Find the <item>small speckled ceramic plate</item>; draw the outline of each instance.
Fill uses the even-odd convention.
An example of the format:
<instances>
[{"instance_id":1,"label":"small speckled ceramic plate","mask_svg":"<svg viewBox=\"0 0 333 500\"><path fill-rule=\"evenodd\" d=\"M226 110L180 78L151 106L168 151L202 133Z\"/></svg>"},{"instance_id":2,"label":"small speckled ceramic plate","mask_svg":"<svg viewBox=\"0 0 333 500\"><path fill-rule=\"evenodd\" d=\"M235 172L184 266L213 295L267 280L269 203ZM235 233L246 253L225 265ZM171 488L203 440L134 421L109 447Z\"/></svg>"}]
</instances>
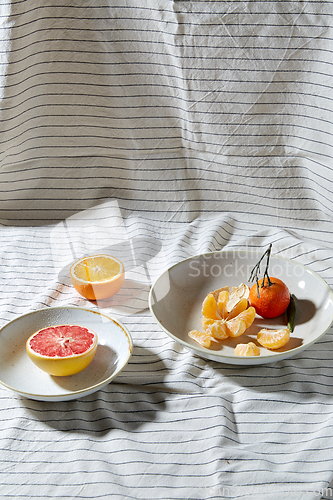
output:
<instances>
[{"instance_id":1,"label":"small speckled ceramic plate","mask_svg":"<svg viewBox=\"0 0 333 500\"><path fill-rule=\"evenodd\" d=\"M133 345L131 335L120 322L102 313L79 307L56 307L38 310L21 316L8 323L0 329L0 383L4 386L27 398L44 401L63 401L75 399L94 393L112 381L128 363L132 352ZM37 368L27 355L25 344L30 335L42 328L58 324L76 324L90 328L98 334L98 347L94 358L90 365L80 373L71 376L59 377L51 376Z\"/></svg>"},{"instance_id":2,"label":"small speckled ceramic plate","mask_svg":"<svg viewBox=\"0 0 333 500\"><path fill-rule=\"evenodd\" d=\"M204 348L188 337L188 331L196 329L201 331L201 309L203 300L208 293L225 286L237 286L243 283L253 286L248 281L251 271L260 258L262 254L245 250L232 250L204 254L181 261L162 274L155 282L150 292L149 305L152 314L159 326L173 339L201 357L223 363L242 365L255 365L274 362L294 356L314 343L328 330L333 320L333 294L326 282L314 272L293 261L272 255L270 259L269 275L280 279L286 283L291 293L296 296L296 326L288 343L280 349L270 350L260 346L261 356L245 357L235 355L234 350L237 344L251 341L258 344L256 340L257 332L262 328L285 328L287 324L286 315L270 320L266 320L257 316L249 329L240 337L212 343L211 348ZM266 262L262 262L262 272L264 272Z\"/></svg>"}]
</instances>

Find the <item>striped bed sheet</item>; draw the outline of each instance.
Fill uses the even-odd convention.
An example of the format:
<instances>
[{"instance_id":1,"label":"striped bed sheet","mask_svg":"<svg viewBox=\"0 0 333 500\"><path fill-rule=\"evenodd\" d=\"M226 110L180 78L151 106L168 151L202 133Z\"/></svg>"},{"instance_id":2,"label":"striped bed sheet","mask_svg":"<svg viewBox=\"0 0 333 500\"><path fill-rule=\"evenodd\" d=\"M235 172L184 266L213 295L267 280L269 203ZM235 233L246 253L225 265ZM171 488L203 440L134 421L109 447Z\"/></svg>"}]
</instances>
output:
<instances>
[{"instance_id":1,"label":"striped bed sheet","mask_svg":"<svg viewBox=\"0 0 333 500\"><path fill-rule=\"evenodd\" d=\"M130 331L134 345L130 361L114 381L97 392L75 400L56 403L25 398L0 385L1 498L192 500L215 499L316 500L333 497L332 416L333 360L332 327L313 345L292 358L258 366L241 367L210 361L194 354L165 334L153 318L147 305L150 288L163 271L189 257L216 250L264 251L271 242L274 254L314 270L332 289L333 281L333 140L332 2L322 1L119 0L25 1L2 0L0 7L0 225L1 249L0 328L16 317L43 308L66 306L102 308L78 295L62 271L76 258L109 249L126 264L126 279L121 291L103 306L103 311L121 321Z\"/></svg>"}]
</instances>

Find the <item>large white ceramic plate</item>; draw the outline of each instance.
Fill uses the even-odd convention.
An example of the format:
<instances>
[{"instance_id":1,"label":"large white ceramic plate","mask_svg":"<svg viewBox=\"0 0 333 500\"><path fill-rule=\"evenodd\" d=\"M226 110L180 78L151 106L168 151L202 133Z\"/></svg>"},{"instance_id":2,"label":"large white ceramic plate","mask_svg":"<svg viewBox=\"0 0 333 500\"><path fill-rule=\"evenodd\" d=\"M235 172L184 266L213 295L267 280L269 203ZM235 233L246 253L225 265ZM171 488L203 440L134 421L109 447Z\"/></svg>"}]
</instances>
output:
<instances>
[{"instance_id":1,"label":"large white ceramic plate","mask_svg":"<svg viewBox=\"0 0 333 500\"><path fill-rule=\"evenodd\" d=\"M23 315L8 323L0 329L0 383L4 386L27 398L44 401L63 401L75 399L91 394L102 388L114 379L127 364L131 355L133 345L131 335L121 323L106 315L92 310L76 307L56 307L42 309ZM50 376L35 366L27 355L25 346L27 338L41 328L58 324L76 324L91 328L98 336L98 346L94 359L88 367L76 375L61 377Z\"/></svg>"},{"instance_id":2,"label":"large white ceramic plate","mask_svg":"<svg viewBox=\"0 0 333 500\"><path fill-rule=\"evenodd\" d=\"M263 253L258 253L246 250L232 250L204 254L187 259L173 266L158 278L150 291L149 302L150 311L158 324L173 339L203 358L225 363L241 365L255 365L273 362L294 356L314 343L328 330L333 320L333 293L323 279L307 268L293 261L272 255L270 259L269 275L282 279L296 297L296 326L291 338L285 347L275 350L270 350L260 347L262 355L254 357L243 357L234 355L234 348L239 343L256 342L256 334L262 327L271 328L285 327L287 323L285 314L273 320L265 320L257 316L252 326L240 338L215 343L209 348L204 348L188 337L188 331L195 329L201 330L201 307L203 300L208 293L224 286L237 286L241 283L252 285L248 282L251 271ZM263 274L265 267L265 260L261 265Z\"/></svg>"}]
</instances>

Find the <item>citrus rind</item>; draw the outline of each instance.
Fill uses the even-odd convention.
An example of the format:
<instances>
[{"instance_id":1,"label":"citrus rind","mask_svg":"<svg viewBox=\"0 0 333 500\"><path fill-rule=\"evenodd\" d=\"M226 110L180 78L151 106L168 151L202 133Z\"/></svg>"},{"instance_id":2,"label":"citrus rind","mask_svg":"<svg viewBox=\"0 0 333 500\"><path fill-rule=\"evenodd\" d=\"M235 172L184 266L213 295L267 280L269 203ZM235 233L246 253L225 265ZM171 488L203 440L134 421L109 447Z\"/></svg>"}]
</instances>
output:
<instances>
[{"instance_id":1,"label":"citrus rind","mask_svg":"<svg viewBox=\"0 0 333 500\"><path fill-rule=\"evenodd\" d=\"M228 298L227 307L227 311L229 312L233 310L233 309L238 303L241 299L245 299L248 300L250 291L248 286L246 284L242 283L240 285L236 287L232 287Z\"/></svg>"},{"instance_id":2,"label":"citrus rind","mask_svg":"<svg viewBox=\"0 0 333 500\"><path fill-rule=\"evenodd\" d=\"M286 284L278 278L270 277L271 284L268 284L267 278L258 280L258 284L256 283L250 288L249 301L250 305L254 306L258 315L264 318L269 319L275 318L282 315L287 309L290 303L290 293Z\"/></svg>"}]
</instances>

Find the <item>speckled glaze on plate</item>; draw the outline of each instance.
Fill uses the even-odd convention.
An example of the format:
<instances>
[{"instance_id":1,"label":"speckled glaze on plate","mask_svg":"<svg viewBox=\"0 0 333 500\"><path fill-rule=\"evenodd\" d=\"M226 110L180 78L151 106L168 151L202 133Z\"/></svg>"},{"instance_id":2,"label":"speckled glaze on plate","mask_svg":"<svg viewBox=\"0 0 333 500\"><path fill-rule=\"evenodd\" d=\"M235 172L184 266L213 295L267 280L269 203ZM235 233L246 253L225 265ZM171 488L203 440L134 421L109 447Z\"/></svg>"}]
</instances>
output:
<instances>
[{"instance_id":1,"label":"speckled glaze on plate","mask_svg":"<svg viewBox=\"0 0 333 500\"><path fill-rule=\"evenodd\" d=\"M160 327L174 340L201 357L223 363L242 365L255 365L274 362L295 356L318 340L329 328L333 320L333 293L325 281L318 275L304 266L290 260L273 255L270 259L270 275L282 279L296 297L296 326L289 342L285 347L275 350L269 350L260 346L261 355L254 357L235 356L234 349L238 343L256 342L256 334L262 328L278 328L285 327L287 323L285 315L271 320L264 319L257 316L252 326L240 337L215 343L209 348L204 348L188 337L188 331L195 329L201 330L201 308L203 300L208 293L223 286L237 286L241 283L252 285L248 281L251 271L263 254L246 250L231 250L203 254L185 260L171 267L158 278L150 291L149 300L150 311ZM265 268L262 264L262 274Z\"/></svg>"},{"instance_id":2,"label":"speckled glaze on plate","mask_svg":"<svg viewBox=\"0 0 333 500\"><path fill-rule=\"evenodd\" d=\"M131 336L127 329L120 322L105 314L84 308L74 307L55 307L37 310L21 316L8 323L0 329L0 383L7 388L27 398L44 401L63 401L81 398L97 391L112 381L127 364L131 356L133 345ZM76 324L88 327L98 334L98 346L94 359L88 367L76 375L61 377L50 376L35 366L28 356L26 350L26 340L36 331L42 328L58 324Z\"/></svg>"}]
</instances>

